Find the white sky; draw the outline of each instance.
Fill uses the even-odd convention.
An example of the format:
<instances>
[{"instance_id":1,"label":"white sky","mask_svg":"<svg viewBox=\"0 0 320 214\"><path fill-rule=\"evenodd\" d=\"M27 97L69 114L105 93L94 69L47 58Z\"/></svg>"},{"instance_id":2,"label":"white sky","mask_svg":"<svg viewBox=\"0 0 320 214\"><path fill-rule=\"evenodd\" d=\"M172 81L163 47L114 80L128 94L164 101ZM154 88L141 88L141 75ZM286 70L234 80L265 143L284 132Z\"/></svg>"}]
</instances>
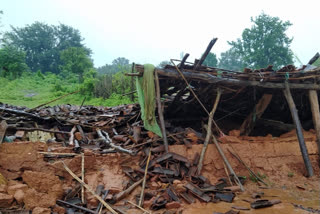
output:
<instances>
[{"instance_id":1,"label":"white sky","mask_svg":"<svg viewBox=\"0 0 320 214\"><path fill-rule=\"evenodd\" d=\"M152 63L156 65L160 62L172 58L180 58L180 52L190 53L190 62L194 57L199 58L209 42L214 36L219 38L212 51L218 55L230 48L227 42L239 38L244 28L251 26L250 17L259 15L263 11L270 16L277 16L284 21L288 20L293 24L288 31L288 35L294 38L291 47L293 51L305 65L316 52L320 51L320 0L291 1L277 0L238 0L232 1L228 0L214 1L195 0L191 1L157 0L130 0L38 0L0 0L0 8L4 13L2 17L3 29L9 31L10 25L20 27L39 21L55 25L61 23L69 25L80 30L81 35L85 38L84 42L93 52L94 63L96 67L109 63L117 57L127 57L131 62L142 63Z\"/></svg>"}]
</instances>

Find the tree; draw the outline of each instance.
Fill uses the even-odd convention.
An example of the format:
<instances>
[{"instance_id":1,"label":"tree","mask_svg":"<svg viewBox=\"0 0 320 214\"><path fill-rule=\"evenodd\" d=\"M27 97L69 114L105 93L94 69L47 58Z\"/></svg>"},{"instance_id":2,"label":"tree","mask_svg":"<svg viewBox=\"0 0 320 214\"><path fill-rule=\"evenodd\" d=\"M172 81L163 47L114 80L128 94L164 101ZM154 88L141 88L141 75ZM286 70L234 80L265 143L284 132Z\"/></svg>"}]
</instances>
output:
<instances>
[{"instance_id":1,"label":"tree","mask_svg":"<svg viewBox=\"0 0 320 214\"><path fill-rule=\"evenodd\" d=\"M235 48L230 48L228 51L221 53L218 65L219 69L220 68L226 69L234 71L241 71L245 66L241 57L234 49Z\"/></svg>"},{"instance_id":2,"label":"tree","mask_svg":"<svg viewBox=\"0 0 320 214\"><path fill-rule=\"evenodd\" d=\"M216 54L210 52L207 56L204 62L202 63L205 65L211 67L217 67L218 62Z\"/></svg>"},{"instance_id":3,"label":"tree","mask_svg":"<svg viewBox=\"0 0 320 214\"><path fill-rule=\"evenodd\" d=\"M129 60L124 57L119 57L117 58L112 61L112 65L119 66L128 66L129 64Z\"/></svg>"},{"instance_id":4,"label":"tree","mask_svg":"<svg viewBox=\"0 0 320 214\"><path fill-rule=\"evenodd\" d=\"M286 34L287 29L292 25L289 21L282 22L278 17L273 17L263 13L254 19L252 17L250 21L254 23L251 28L247 28L243 31L241 39L237 39L237 41L228 42L234 49L236 53L240 55L246 65L251 68L261 68L266 67L269 65L273 65L275 69L277 69L285 65L293 63L293 55L290 49L290 45L292 41Z\"/></svg>"},{"instance_id":5,"label":"tree","mask_svg":"<svg viewBox=\"0 0 320 214\"><path fill-rule=\"evenodd\" d=\"M0 29L2 26L2 22L1 17L2 19L1 15L3 15L3 11L1 9L0 11ZM0 42L1 42L2 38L1 39L2 33L2 31L0 31ZM0 44L1 44L1 43L0 43Z\"/></svg>"},{"instance_id":6,"label":"tree","mask_svg":"<svg viewBox=\"0 0 320 214\"><path fill-rule=\"evenodd\" d=\"M157 67L159 68L163 68L167 65L171 65L171 62L166 60L162 61L161 61Z\"/></svg>"},{"instance_id":7,"label":"tree","mask_svg":"<svg viewBox=\"0 0 320 214\"><path fill-rule=\"evenodd\" d=\"M20 76L24 71L28 71L28 67L25 62L25 54L24 52L19 50L15 47L11 46L4 46L4 47L0 49L0 73L1 75L10 79L14 79Z\"/></svg>"},{"instance_id":8,"label":"tree","mask_svg":"<svg viewBox=\"0 0 320 214\"><path fill-rule=\"evenodd\" d=\"M61 69L64 74L70 73L78 74L79 80L79 82L83 82L83 74L90 71L90 69L93 69L93 64L91 60L87 55L87 53L85 49L80 47L72 47L61 51L60 58L62 62L62 63Z\"/></svg>"},{"instance_id":9,"label":"tree","mask_svg":"<svg viewBox=\"0 0 320 214\"><path fill-rule=\"evenodd\" d=\"M69 26L62 24L58 26L49 25L40 22L36 22L23 28L16 28L11 26L12 30L13 31L5 33L4 38L4 42L11 45L15 46L19 49L25 51L26 55L26 62L29 67L33 71L41 70L42 72L49 71L56 73L59 73L59 65L61 65L60 52L70 47L80 47L85 49L86 55L90 55L90 50L82 44L83 39L82 38L79 31Z\"/></svg>"}]
</instances>

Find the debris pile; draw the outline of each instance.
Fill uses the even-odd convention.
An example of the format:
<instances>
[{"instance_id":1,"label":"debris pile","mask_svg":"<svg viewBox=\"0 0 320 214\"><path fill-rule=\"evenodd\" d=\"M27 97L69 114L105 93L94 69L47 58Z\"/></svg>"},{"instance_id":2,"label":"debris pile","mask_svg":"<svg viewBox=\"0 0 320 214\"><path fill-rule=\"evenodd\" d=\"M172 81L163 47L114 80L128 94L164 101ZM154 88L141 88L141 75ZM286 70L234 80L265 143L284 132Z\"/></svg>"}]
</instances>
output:
<instances>
[{"instance_id":1,"label":"debris pile","mask_svg":"<svg viewBox=\"0 0 320 214\"><path fill-rule=\"evenodd\" d=\"M249 183L260 189L269 190L270 186L275 186L271 179L279 186L286 186L288 178L295 177L289 182L296 188L317 194L319 191L316 180L319 176L320 120L318 97L320 69L309 66L298 69L290 65L276 71L270 65L267 69L254 70L246 69L242 72L207 67L202 64L217 39L213 39L200 59L192 63L187 63L188 53L178 64L168 65L161 69L148 65L133 65L133 72L128 76L138 76L137 87L140 105L136 104L108 107L62 105L50 107L44 107L47 103L32 109L4 104L0 104L0 212L5 213L52 213L176 213L183 213L187 208L201 204L224 204L229 210L216 208L208 212L238 213L242 210L265 208L274 205L281 209L280 198L262 197L261 191L254 191L253 199L239 198L245 195ZM294 201L291 209L304 209L305 205L297 205ZM305 187L297 182L303 180ZM239 201L249 203L244 206Z\"/></svg>"},{"instance_id":2,"label":"debris pile","mask_svg":"<svg viewBox=\"0 0 320 214\"><path fill-rule=\"evenodd\" d=\"M203 170L199 173L198 168L202 146L205 139L202 134L190 128L182 128L176 127L168 129L169 152L166 153L162 138L144 129L139 117L139 107L135 105L128 105L111 108L84 106L80 108L72 105L62 105L34 110L1 104L1 109L2 128L1 132L4 142L0 146L0 173L8 180L6 184L1 185L0 201L3 212L22 210L23 205L27 210L60 213L81 211L79 212L96 213L100 210L107 212L106 207L95 197L98 196L110 206L116 213L126 213L135 208L153 211L166 209L173 210L182 210L185 205L200 202L216 202L220 201L232 203L238 192L242 192L234 176L227 173L223 161L213 144L209 144L203 163ZM235 130L226 135L219 138L222 149L236 172L242 176L237 176L242 185L247 180L245 176L254 175L254 170L263 169L266 173L271 166L271 172L279 167L275 165L265 165L261 163L263 157L268 158L273 161L282 156L286 159L294 154L301 157L298 151L286 151L288 155L279 152L293 143L297 145L294 131L279 138L238 136L239 131ZM313 165L316 165L316 150L314 133L304 132L312 160ZM81 178L85 171L83 182L91 189L84 189L82 194L81 183L77 181L75 177ZM255 160L250 160L253 147L257 153ZM257 182L264 186L265 181L258 174ZM266 206L273 203L262 201L256 206ZM299 170L304 168L297 159ZM269 154L263 154L263 150L269 150ZM234 158L235 154L244 164ZM66 169L70 170L75 175L73 177ZM82 156L84 160L84 165L82 170ZM246 170L247 166L252 173ZM276 155L272 152L277 150Z\"/></svg>"}]
</instances>

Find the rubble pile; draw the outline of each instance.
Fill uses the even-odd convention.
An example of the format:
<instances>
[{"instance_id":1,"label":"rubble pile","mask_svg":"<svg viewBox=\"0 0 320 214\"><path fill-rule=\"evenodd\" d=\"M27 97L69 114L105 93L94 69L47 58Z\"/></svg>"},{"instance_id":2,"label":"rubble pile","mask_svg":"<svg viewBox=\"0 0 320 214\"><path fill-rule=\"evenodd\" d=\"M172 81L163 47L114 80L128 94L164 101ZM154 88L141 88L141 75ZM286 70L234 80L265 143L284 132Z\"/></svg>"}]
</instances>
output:
<instances>
[{"instance_id":1,"label":"rubble pile","mask_svg":"<svg viewBox=\"0 0 320 214\"><path fill-rule=\"evenodd\" d=\"M255 209L266 208L266 213L273 213L272 206L277 212L290 213L288 210L304 213L310 210L318 213L319 177L320 117L318 96L320 68L312 65L312 61L300 69L290 65L275 71L271 65L264 69L254 70L246 69L242 72L209 67L201 65L217 40L215 37L209 44L203 55L193 63L187 62L188 54L181 60L171 60L172 64L159 69L149 64L143 65L133 65L132 73L126 74L137 78L136 84L139 104L133 104L114 107L103 107L62 105L50 107L44 107L47 103L31 109L4 104L0 104L0 213L7 213L91 213L164 213L202 213L240 213L244 212L255 213ZM301 200L300 193L294 199L271 193L273 187L304 192L306 200Z\"/></svg>"},{"instance_id":2,"label":"rubble pile","mask_svg":"<svg viewBox=\"0 0 320 214\"><path fill-rule=\"evenodd\" d=\"M63 105L32 110L3 104L0 106L2 123L0 131L3 142L0 146L0 172L8 181L0 186L0 206L3 213L27 212L31 210L35 213L99 213L100 209L104 213L111 212L97 199L96 195L103 199L116 213L137 213L140 208L150 212L166 213L168 209L174 212L182 211L187 204L227 202L232 203L241 190L234 176L227 174L223 161L213 144L209 144L203 163L203 170L199 174L198 167L204 136L191 128L168 127L169 152L165 152L162 138L144 129L139 117L139 107L133 104L109 108L101 107ZM302 174L303 166L299 152L294 149L287 151L288 145L297 144L294 131L277 138L271 136L261 137L240 136L238 129L218 138L222 148L237 174L241 184L247 183L250 173L232 154L229 150L240 154L243 162L254 171L262 170L270 175L274 174L280 166L275 163L282 158L291 160L284 165L295 172ZM316 165L315 132L304 132L313 165ZM251 200L246 209L251 209L271 206L280 202L269 200ZM64 164L77 176L81 179L84 172L84 182L94 191L95 196L87 189L82 192L81 184L65 169ZM261 181L255 181L264 187L268 188L261 176ZM251 152L255 150L256 154L254 160ZM82 169L82 156L84 161L84 168ZM271 164L263 164L267 160Z\"/></svg>"}]
</instances>

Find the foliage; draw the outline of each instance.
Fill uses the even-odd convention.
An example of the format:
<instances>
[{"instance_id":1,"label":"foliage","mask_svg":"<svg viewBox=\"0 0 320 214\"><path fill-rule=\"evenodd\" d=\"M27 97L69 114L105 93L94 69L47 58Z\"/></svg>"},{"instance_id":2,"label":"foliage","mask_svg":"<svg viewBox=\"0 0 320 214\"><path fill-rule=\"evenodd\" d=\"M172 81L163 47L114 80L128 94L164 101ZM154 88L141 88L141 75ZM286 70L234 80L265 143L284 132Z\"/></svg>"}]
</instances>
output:
<instances>
[{"instance_id":1,"label":"foliage","mask_svg":"<svg viewBox=\"0 0 320 214\"><path fill-rule=\"evenodd\" d=\"M47 102L65 94L87 87L91 87L93 85L85 81L81 84L77 83L74 79L67 79L55 74L48 72L44 74L40 73L43 76L39 76L37 73L23 72L21 77L11 81L4 77L0 77L0 83L1 89L0 98L0 102L16 105L26 106L31 108ZM87 93L83 94L79 93L73 94L52 103L49 105L70 104L80 105L86 96L85 105L108 106L113 106L131 103L128 97L126 97L116 94L112 94L107 100L101 97L97 98ZM92 70L88 73L84 74L85 80L89 74L92 78Z\"/></svg>"},{"instance_id":2,"label":"foliage","mask_svg":"<svg viewBox=\"0 0 320 214\"><path fill-rule=\"evenodd\" d=\"M1 16L3 13L2 9L1 11L0 9L0 29L2 26L2 22L1 18L3 18ZM1 39L2 41L1 35L2 37L2 31L0 31L0 45L1 43Z\"/></svg>"},{"instance_id":3,"label":"foliage","mask_svg":"<svg viewBox=\"0 0 320 214\"><path fill-rule=\"evenodd\" d=\"M96 77L95 79L97 73L94 69L90 69L84 73L84 80L80 87L81 93L81 94L86 95L93 96L95 87L96 79Z\"/></svg>"},{"instance_id":4,"label":"foliage","mask_svg":"<svg viewBox=\"0 0 320 214\"><path fill-rule=\"evenodd\" d=\"M98 79L96 82L94 91L94 95L102 97L107 98L113 94L121 94L121 95L129 92L134 89L130 88L131 84L130 83L131 77L126 76L123 74L131 72L131 65L129 64L129 60L123 57L119 57L114 60L113 60L111 65L107 64L101 67L97 68L98 75Z\"/></svg>"},{"instance_id":5,"label":"foliage","mask_svg":"<svg viewBox=\"0 0 320 214\"><path fill-rule=\"evenodd\" d=\"M230 70L234 71L238 71L242 70L245 66L242 58L234 49L235 48L231 48L225 52L221 53L220 59L219 60L218 67L221 68Z\"/></svg>"},{"instance_id":6,"label":"foliage","mask_svg":"<svg viewBox=\"0 0 320 214\"><path fill-rule=\"evenodd\" d=\"M63 50L60 54L60 58L62 62L61 69L63 74L71 73L76 74L77 74L79 78L79 82L83 82L83 74L90 71L90 69L93 69L93 64L91 60L88 56L85 49L81 47L70 47L70 48Z\"/></svg>"},{"instance_id":7,"label":"foliage","mask_svg":"<svg viewBox=\"0 0 320 214\"><path fill-rule=\"evenodd\" d=\"M250 177L249 175L250 180L256 183L257 181L258 183L258 180L254 175L250 173ZM267 176L265 174L261 175L259 171L257 174L257 176L262 180L263 180L267 178Z\"/></svg>"},{"instance_id":8,"label":"foliage","mask_svg":"<svg viewBox=\"0 0 320 214\"><path fill-rule=\"evenodd\" d=\"M207 56L204 62L202 63L205 65L211 67L217 67L218 61L216 54L210 52Z\"/></svg>"},{"instance_id":9,"label":"foliage","mask_svg":"<svg viewBox=\"0 0 320 214\"><path fill-rule=\"evenodd\" d=\"M294 173L292 172L288 172L288 177L292 178L294 175Z\"/></svg>"},{"instance_id":10,"label":"foliage","mask_svg":"<svg viewBox=\"0 0 320 214\"><path fill-rule=\"evenodd\" d=\"M164 60L165 61L161 61L157 67L159 68L163 68L167 65L171 65L172 63L170 61Z\"/></svg>"},{"instance_id":11,"label":"foliage","mask_svg":"<svg viewBox=\"0 0 320 214\"><path fill-rule=\"evenodd\" d=\"M112 64L107 64L96 69L99 74L114 74L121 70L125 70L129 72L130 71L130 67L129 60L123 57L118 57L112 61Z\"/></svg>"},{"instance_id":12,"label":"foliage","mask_svg":"<svg viewBox=\"0 0 320 214\"><path fill-rule=\"evenodd\" d=\"M253 23L250 29L248 28L245 29L242 34L242 38L236 41L228 42L241 57L246 65L251 68L261 68L266 67L269 65L273 65L277 69L285 65L293 63L293 55L290 49L290 45L292 41L286 34L287 29L292 25L289 21L282 22L278 17L273 17L263 13L254 19L250 18Z\"/></svg>"},{"instance_id":13,"label":"foliage","mask_svg":"<svg viewBox=\"0 0 320 214\"><path fill-rule=\"evenodd\" d=\"M18 77L22 74L23 71L27 71L29 69L28 68L25 62L25 53L22 51L20 51L16 48L15 47L7 45L0 49L0 75L4 77L6 77L10 79L14 79Z\"/></svg>"},{"instance_id":14,"label":"foliage","mask_svg":"<svg viewBox=\"0 0 320 214\"><path fill-rule=\"evenodd\" d=\"M26 52L26 62L29 67L33 71L41 70L42 72L49 71L56 73L59 73L59 65L61 64L60 53L61 51L71 47L81 47L85 49L88 56L91 51L82 44L82 38L79 31L69 26L62 24L56 26L52 25L48 25L44 23L39 22L35 22L22 28L16 28L11 26L12 31L4 34L4 43L12 45L17 47L17 48Z\"/></svg>"}]
</instances>

